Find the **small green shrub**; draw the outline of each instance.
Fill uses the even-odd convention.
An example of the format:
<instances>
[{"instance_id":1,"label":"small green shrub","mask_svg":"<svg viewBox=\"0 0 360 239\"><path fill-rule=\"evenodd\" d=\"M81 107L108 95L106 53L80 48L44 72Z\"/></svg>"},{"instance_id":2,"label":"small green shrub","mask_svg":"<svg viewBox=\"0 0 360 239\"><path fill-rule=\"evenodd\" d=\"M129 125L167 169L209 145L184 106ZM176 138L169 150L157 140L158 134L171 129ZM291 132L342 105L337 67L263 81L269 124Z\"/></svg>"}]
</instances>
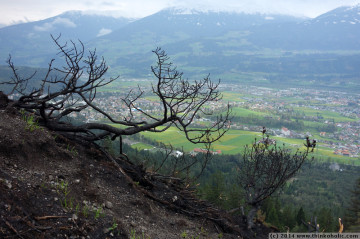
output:
<instances>
[{"instance_id":1,"label":"small green shrub","mask_svg":"<svg viewBox=\"0 0 360 239\"><path fill-rule=\"evenodd\" d=\"M78 202L75 208L75 214L78 215L79 215L80 211L80 205Z\"/></svg>"},{"instance_id":2,"label":"small green shrub","mask_svg":"<svg viewBox=\"0 0 360 239\"><path fill-rule=\"evenodd\" d=\"M98 208L95 212L94 218L97 219L100 217L103 217L104 215L102 212L102 208L100 208L102 207Z\"/></svg>"},{"instance_id":3,"label":"small green shrub","mask_svg":"<svg viewBox=\"0 0 360 239\"><path fill-rule=\"evenodd\" d=\"M77 156L78 154L77 149L76 151L75 146L72 146L71 148L70 144L67 145L67 149L73 156Z\"/></svg>"},{"instance_id":4,"label":"small green shrub","mask_svg":"<svg viewBox=\"0 0 360 239\"><path fill-rule=\"evenodd\" d=\"M19 111L22 116L21 118L25 121L27 125L25 127L26 130L30 130L31 132L35 130L40 128L38 121L37 119L36 121L34 114L26 114L25 110L23 109Z\"/></svg>"},{"instance_id":5,"label":"small green shrub","mask_svg":"<svg viewBox=\"0 0 360 239\"><path fill-rule=\"evenodd\" d=\"M150 239L150 237L145 237L144 233L142 233L142 235L137 237L136 234L136 232L133 228L130 232L130 239Z\"/></svg>"},{"instance_id":6,"label":"small green shrub","mask_svg":"<svg viewBox=\"0 0 360 239\"><path fill-rule=\"evenodd\" d=\"M115 231L117 229L118 225L114 219L112 226L109 228L109 231Z\"/></svg>"},{"instance_id":7,"label":"small green shrub","mask_svg":"<svg viewBox=\"0 0 360 239\"><path fill-rule=\"evenodd\" d=\"M84 205L82 209L82 214L86 219L88 217L89 213L89 207L88 209L87 205Z\"/></svg>"}]
</instances>

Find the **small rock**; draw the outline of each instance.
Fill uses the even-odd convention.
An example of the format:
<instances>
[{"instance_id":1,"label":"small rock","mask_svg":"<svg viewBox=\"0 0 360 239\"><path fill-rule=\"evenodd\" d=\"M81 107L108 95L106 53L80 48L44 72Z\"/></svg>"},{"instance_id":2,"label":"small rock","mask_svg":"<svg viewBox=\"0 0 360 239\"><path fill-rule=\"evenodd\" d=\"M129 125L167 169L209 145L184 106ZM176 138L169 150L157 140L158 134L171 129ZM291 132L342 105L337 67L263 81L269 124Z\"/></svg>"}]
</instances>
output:
<instances>
[{"instance_id":1,"label":"small rock","mask_svg":"<svg viewBox=\"0 0 360 239\"><path fill-rule=\"evenodd\" d=\"M132 220L130 224L132 227L136 227L136 223L133 221Z\"/></svg>"},{"instance_id":2,"label":"small rock","mask_svg":"<svg viewBox=\"0 0 360 239\"><path fill-rule=\"evenodd\" d=\"M72 220L74 221L78 219L78 216L75 214L72 215Z\"/></svg>"},{"instance_id":3,"label":"small rock","mask_svg":"<svg viewBox=\"0 0 360 239\"><path fill-rule=\"evenodd\" d=\"M109 201L106 201L105 203L105 207L109 209L112 209L113 208L113 204Z\"/></svg>"},{"instance_id":4,"label":"small rock","mask_svg":"<svg viewBox=\"0 0 360 239\"><path fill-rule=\"evenodd\" d=\"M139 228L142 233L143 231L143 233L147 231L146 227L142 226L139 227Z\"/></svg>"},{"instance_id":5,"label":"small rock","mask_svg":"<svg viewBox=\"0 0 360 239\"><path fill-rule=\"evenodd\" d=\"M80 179L76 179L74 182L77 184L81 183L80 182Z\"/></svg>"},{"instance_id":6,"label":"small rock","mask_svg":"<svg viewBox=\"0 0 360 239\"><path fill-rule=\"evenodd\" d=\"M53 175L49 175L48 177L50 181L54 180L54 176Z\"/></svg>"},{"instance_id":7,"label":"small rock","mask_svg":"<svg viewBox=\"0 0 360 239\"><path fill-rule=\"evenodd\" d=\"M55 196L54 201L58 201L58 198L56 197Z\"/></svg>"},{"instance_id":8,"label":"small rock","mask_svg":"<svg viewBox=\"0 0 360 239\"><path fill-rule=\"evenodd\" d=\"M33 172L34 176L41 177L39 176L44 176L45 174L45 172L41 171L35 171Z\"/></svg>"},{"instance_id":9,"label":"small rock","mask_svg":"<svg viewBox=\"0 0 360 239\"><path fill-rule=\"evenodd\" d=\"M10 181L6 180L5 182L7 187L9 188L7 189L11 189L12 187L12 185Z\"/></svg>"},{"instance_id":10,"label":"small rock","mask_svg":"<svg viewBox=\"0 0 360 239\"><path fill-rule=\"evenodd\" d=\"M7 160L5 160L5 164L8 165L11 163Z\"/></svg>"},{"instance_id":11,"label":"small rock","mask_svg":"<svg viewBox=\"0 0 360 239\"><path fill-rule=\"evenodd\" d=\"M103 231L104 234L108 234L106 233L110 232L110 228L105 228Z\"/></svg>"},{"instance_id":12,"label":"small rock","mask_svg":"<svg viewBox=\"0 0 360 239\"><path fill-rule=\"evenodd\" d=\"M12 210L11 209L11 205L7 204L5 204L5 209L8 211Z\"/></svg>"}]
</instances>

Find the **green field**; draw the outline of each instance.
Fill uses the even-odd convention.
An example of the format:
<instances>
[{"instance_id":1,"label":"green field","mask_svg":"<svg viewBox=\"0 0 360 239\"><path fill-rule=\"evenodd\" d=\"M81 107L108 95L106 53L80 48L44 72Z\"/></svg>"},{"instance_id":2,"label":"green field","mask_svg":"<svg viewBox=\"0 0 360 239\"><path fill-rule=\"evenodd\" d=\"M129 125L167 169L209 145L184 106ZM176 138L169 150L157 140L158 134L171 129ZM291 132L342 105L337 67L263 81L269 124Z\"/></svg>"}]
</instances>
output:
<instances>
[{"instance_id":1,"label":"green field","mask_svg":"<svg viewBox=\"0 0 360 239\"><path fill-rule=\"evenodd\" d=\"M261 139L262 136L260 132L256 132L237 130L229 130L220 140L212 144L213 150L221 150L223 154L232 155L241 153L246 145L253 143L255 139ZM144 132L140 133L146 138L153 140L155 144L163 143L166 144L170 144L175 148L182 149L188 153L196 148L203 148L204 146L200 144L193 144L187 140L183 132L174 127L170 127L167 131L160 133ZM319 142L318 146L311 155L314 156L317 161L334 161L339 163L356 165L360 165L360 161L359 159L342 156L333 154L333 149L325 147ZM306 141L303 139L294 139L278 137L273 137L277 142L277 144L282 146L283 144L287 147L291 148L304 150L305 148L302 144ZM136 144L131 146L138 149L150 149L154 146L142 143Z\"/></svg>"},{"instance_id":2,"label":"green field","mask_svg":"<svg viewBox=\"0 0 360 239\"><path fill-rule=\"evenodd\" d=\"M222 92L223 100L226 102L230 101L233 102L243 102L246 101L240 98L243 96L243 95L237 92L230 92L226 91L228 92Z\"/></svg>"},{"instance_id":3,"label":"green field","mask_svg":"<svg viewBox=\"0 0 360 239\"><path fill-rule=\"evenodd\" d=\"M233 107L232 109L231 107L232 113L233 115L238 116L247 116L251 115L256 116L263 116L268 115L264 112L255 111L243 108L237 107Z\"/></svg>"},{"instance_id":4,"label":"green field","mask_svg":"<svg viewBox=\"0 0 360 239\"><path fill-rule=\"evenodd\" d=\"M221 150L223 154L236 154L241 152L244 145L252 143L256 137L259 139L262 137L260 133L246 131L234 130L230 130L218 141L212 144L213 150ZM159 133L144 132L140 133L145 137L155 141L167 144L171 144L176 148L182 149L185 151L191 151L195 148L201 148L204 146L201 144L193 144L187 140L183 132L180 131L174 127L172 127L165 132Z\"/></svg>"},{"instance_id":5,"label":"green field","mask_svg":"<svg viewBox=\"0 0 360 239\"><path fill-rule=\"evenodd\" d=\"M148 144L142 143L137 143L130 146L139 150L149 150L155 147L153 146Z\"/></svg>"},{"instance_id":6,"label":"green field","mask_svg":"<svg viewBox=\"0 0 360 239\"><path fill-rule=\"evenodd\" d=\"M343 116L337 112L328 111L322 110L320 111L318 110L305 107L299 107L294 109L297 111L302 112L307 116L316 116L318 115L323 117L324 119L329 120L334 119L335 122L349 122L356 121L356 119L354 119L347 117Z\"/></svg>"}]
</instances>

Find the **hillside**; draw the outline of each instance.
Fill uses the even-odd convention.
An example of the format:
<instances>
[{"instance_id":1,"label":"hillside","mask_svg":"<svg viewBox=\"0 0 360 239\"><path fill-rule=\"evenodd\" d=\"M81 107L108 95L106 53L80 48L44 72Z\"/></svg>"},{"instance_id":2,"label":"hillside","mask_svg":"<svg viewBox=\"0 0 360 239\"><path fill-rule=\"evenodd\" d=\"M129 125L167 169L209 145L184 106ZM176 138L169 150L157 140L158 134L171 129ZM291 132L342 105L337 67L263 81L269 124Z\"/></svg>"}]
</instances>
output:
<instances>
[{"instance_id":1,"label":"hillside","mask_svg":"<svg viewBox=\"0 0 360 239\"><path fill-rule=\"evenodd\" d=\"M26 63L27 66L39 66L46 67L49 60L56 53L57 49L50 37L51 34L56 37L60 35L65 39L71 39L75 41L79 39L85 43L96 38L107 34L126 25L134 19L118 18L96 15L92 15L86 14L80 11L70 11L44 20L14 25L6 27L0 29L0 59L3 64L9 54L16 56L17 60L22 64Z\"/></svg>"},{"instance_id":2,"label":"hillside","mask_svg":"<svg viewBox=\"0 0 360 239\"><path fill-rule=\"evenodd\" d=\"M98 149L73 142L59 135L55 135L43 128L32 128L23 120L16 109L1 110L0 119L0 166L0 209L1 213L0 230L0 237L11 236L16 236L20 238L134 238L134 233L138 236L142 235L148 238L192 238L191 236L202 238L249 238L257 232L257 236L267 238L268 229L262 226L255 233L245 230L240 220L232 217L203 201L199 201L192 195L191 190L187 189L176 180L166 180L160 176L144 172L141 167L119 159L116 164L108 160Z\"/></svg>"},{"instance_id":3,"label":"hillside","mask_svg":"<svg viewBox=\"0 0 360 239\"><path fill-rule=\"evenodd\" d=\"M97 53L105 58L111 68L108 72L113 76L120 75L125 78L147 78L150 72L150 66L154 61L152 50L161 47L173 57L174 63L190 76L202 77L210 72L213 78L220 78L225 82L256 84L260 78L270 82L269 86L280 83L296 84L307 87L310 81L312 86L325 81L328 86L340 80L357 83L359 59L360 43L358 38L360 5L352 7L340 7L315 18L307 19L275 14L253 14L222 12L205 12L192 9L165 9L152 15L139 19L119 19L97 16L87 16L79 12L71 12L41 21L0 28L0 59L4 60L11 54L16 64L35 67L47 67L48 62L56 55L56 46L51 42L50 34L56 35L62 34L61 42L80 39L87 49L97 49Z\"/></svg>"}]
</instances>

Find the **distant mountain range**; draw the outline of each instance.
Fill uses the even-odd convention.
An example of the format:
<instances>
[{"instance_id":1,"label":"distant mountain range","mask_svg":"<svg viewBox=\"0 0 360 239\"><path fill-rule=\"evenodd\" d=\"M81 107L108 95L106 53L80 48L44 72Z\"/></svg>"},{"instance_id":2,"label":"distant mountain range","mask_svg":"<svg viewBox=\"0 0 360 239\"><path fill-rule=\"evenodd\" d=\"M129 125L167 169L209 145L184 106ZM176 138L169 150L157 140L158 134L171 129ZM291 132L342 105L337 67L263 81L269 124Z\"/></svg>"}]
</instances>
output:
<instances>
[{"instance_id":1,"label":"distant mountain range","mask_svg":"<svg viewBox=\"0 0 360 239\"><path fill-rule=\"evenodd\" d=\"M133 21L133 19L122 18L118 18L96 15L88 15L78 11L71 11L54 17L39 21L26 23L0 28L0 62L4 63L10 53L15 58L16 58L19 64L30 66L46 66L48 60L52 58L57 51L56 47L49 34L53 34L57 38L61 33L62 39L77 41L78 39L85 43L100 36L108 34L116 30Z\"/></svg>"},{"instance_id":2,"label":"distant mountain range","mask_svg":"<svg viewBox=\"0 0 360 239\"><path fill-rule=\"evenodd\" d=\"M302 50L306 49L319 50L360 50L360 5L353 7L341 7L324 14L316 18L307 20L296 24L279 24L273 27L260 26L258 29L254 30L254 34L249 38L254 44L265 47L277 48L291 50Z\"/></svg>"},{"instance_id":3,"label":"distant mountain range","mask_svg":"<svg viewBox=\"0 0 360 239\"><path fill-rule=\"evenodd\" d=\"M163 47L180 70L191 76L197 76L209 73L216 77L235 82L239 79L257 81L279 81L295 79L311 79L323 81L360 78L360 5L352 7L340 7L313 19L307 19L275 14L254 14L219 12L204 12L191 9L170 8L144 18L138 19L115 18L95 15L86 15L80 12L68 12L58 16L41 21L0 28L0 61L4 62L10 53L16 64L40 67L46 66L50 59L56 56L56 47L50 38L50 34L57 36L61 33L63 41L80 39L90 49L96 48L99 55L103 55L111 68L111 74L119 74L125 77L146 77L150 72L150 65L156 61L151 51L158 47Z\"/></svg>"}]
</instances>

